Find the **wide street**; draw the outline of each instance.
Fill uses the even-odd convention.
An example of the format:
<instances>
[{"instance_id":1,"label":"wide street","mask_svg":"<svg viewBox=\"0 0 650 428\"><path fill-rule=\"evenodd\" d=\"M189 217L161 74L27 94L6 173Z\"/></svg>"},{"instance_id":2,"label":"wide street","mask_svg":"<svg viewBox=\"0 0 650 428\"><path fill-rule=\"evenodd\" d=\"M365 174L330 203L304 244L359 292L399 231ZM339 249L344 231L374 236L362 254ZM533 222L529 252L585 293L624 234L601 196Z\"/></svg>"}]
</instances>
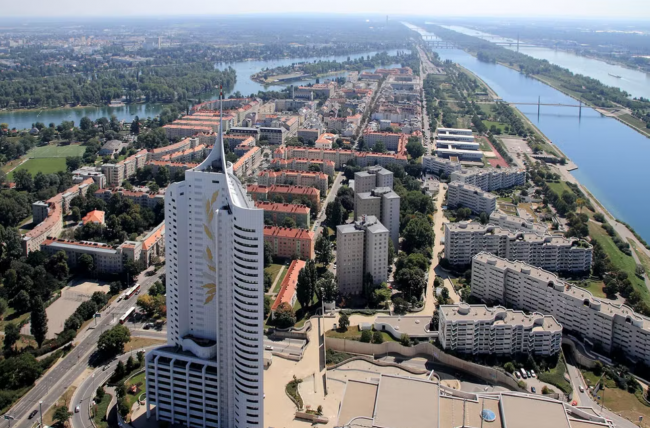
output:
<instances>
[{"instance_id":1,"label":"wide street","mask_svg":"<svg viewBox=\"0 0 650 428\"><path fill-rule=\"evenodd\" d=\"M337 194L342 184L344 177L343 172L338 172L335 177L334 182L327 196L321 205L321 209L319 213L312 226L315 236L319 236L321 232L321 224L326 218L325 212L328 204L333 201Z\"/></svg>"},{"instance_id":2,"label":"wide street","mask_svg":"<svg viewBox=\"0 0 650 428\"><path fill-rule=\"evenodd\" d=\"M118 302L114 302L103 311L96 327L91 323L89 327L78 335L74 342L75 347L64 359L60 361L37 381L36 385L18 402L5 414L16 418L12 424L16 428L28 428L32 426L34 421L27 418L30 412L39 407L39 401L43 400L42 409L45 413L78 377L89 367L95 350L97 341L101 333L115 325L121 315L125 313L130 307L135 306L135 296L130 299ZM141 293L146 293L152 284L157 281L160 275L164 275L165 269L161 268L154 276L140 276Z\"/></svg>"}]
</instances>

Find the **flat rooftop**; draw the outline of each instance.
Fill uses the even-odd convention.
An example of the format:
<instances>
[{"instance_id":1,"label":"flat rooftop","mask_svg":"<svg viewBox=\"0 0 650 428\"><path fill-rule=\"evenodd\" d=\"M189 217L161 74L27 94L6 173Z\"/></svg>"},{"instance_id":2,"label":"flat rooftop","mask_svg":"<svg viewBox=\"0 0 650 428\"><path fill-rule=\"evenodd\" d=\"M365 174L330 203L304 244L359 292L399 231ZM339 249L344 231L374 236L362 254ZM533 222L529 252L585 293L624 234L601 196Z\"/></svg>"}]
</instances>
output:
<instances>
[{"instance_id":1,"label":"flat rooftop","mask_svg":"<svg viewBox=\"0 0 650 428\"><path fill-rule=\"evenodd\" d=\"M384 323L391 326L400 333L405 333L412 337L428 337L432 335L432 333L425 330L431 321L431 316L378 316L375 321L375 324L380 323Z\"/></svg>"}]
</instances>

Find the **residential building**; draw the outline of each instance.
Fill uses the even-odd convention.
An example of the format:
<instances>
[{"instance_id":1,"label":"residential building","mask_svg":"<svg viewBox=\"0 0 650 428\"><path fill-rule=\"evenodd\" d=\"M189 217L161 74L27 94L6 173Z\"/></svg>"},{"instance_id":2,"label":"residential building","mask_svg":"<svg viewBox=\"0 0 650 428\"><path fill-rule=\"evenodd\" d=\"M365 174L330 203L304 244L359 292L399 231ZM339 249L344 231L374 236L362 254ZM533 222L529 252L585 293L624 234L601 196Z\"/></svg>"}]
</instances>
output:
<instances>
[{"instance_id":1,"label":"residential building","mask_svg":"<svg viewBox=\"0 0 650 428\"><path fill-rule=\"evenodd\" d=\"M379 187L387 187L393 190L394 175L392 172L380 166L373 166L361 171L354 173L354 192L369 192L373 189Z\"/></svg>"},{"instance_id":2,"label":"residential building","mask_svg":"<svg viewBox=\"0 0 650 428\"><path fill-rule=\"evenodd\" d=\"M263 212L255 207L233 171L232 164L225 160L223 137L220 130L213 150L201 164L185 172L185 181L173 183L167 188L165 200L165 245L167 301L167 344L148 352L145 364L147 417L151 417L151 405L155 406L155 420L192 427L262 427L264 411L263 376L263 261L264 255Z\"/></svg>"},{"instance_id":3,"label":"residential building","mask_svg":"<svg viewBox=\"0 0 650 428\"><path fill-rule=\"evenodd\" d=\"M259 164L261 157L262 152L260 147L253 147L244 153L233 165L233 170L236 175L240 176L247 175L255 169Z\"/></svg>"},{"instance_id":4,"label":"residential building","mask_svg":"<svg viewBox=\"0 0 650 428\"><path fill-rule=\"evenodd\" d=\"M443 174L449 176L455 171L459 171L462 169L462 165L456 160L443 158L436 156L423 156L423 168L427 171L435 174L439 176Z\"/></svg>"},{"instance_id":5,"label":"residential building","mask_svg":"<svg viewBox=\"0 0 650 428\"><path fill-rule=\"evenodd\" d=\"M275 313L279 306L284 303L288 304L292 308L293 308L297 298L297 285L299 272L306 266L306 261L296 259L291 261L283 280L279 291L271 307L271 318L274 319Z\"/></svg>"},{"instance_id":6,"label":"residential building","mask_svg":"<svg viewBox=\"0 0 650 428\"><path fill-rule=\"evenodd\" d=\"M286 138L288 133L285 128L280 126L280 127L259 127L260 141L266 144L279 145L284 144Z\"/></svg>"},{"instance_id":7,"label":"residential building","mask_svg":"<svg viewBox=\"0 0 650 428\"><path fill-rule=\"evenodd\" d=\"M229 146L230 150L234 150L236 147L244 145L253 146L257 143L255 137L248 135L244 135L228 134L224 136L224 144Z\"/></svg>"},{"instance_id":8,"label":"residential building","mask_svg":"<svg viewBox=\"0 0 650 428\"><path fill-rule=\"evenodd\" d=\"M181 172L183 175L186 170L195 168L200 164L196 163L182 162L160 161L157 161L153 160L146 163L152 167L153 174L157 174L159 167L166 167L169 171L171 177L174 177Z\"/></svg>"},{"instance_id":9,"label":"residential building","mask_svg":"<svg viewBox=\"0 0 650 428\"><path fill-rule=\"evenodd\" d=\"M539 356L554 355L561 351L562 327L551 315L544 315L537 313L528 314L500 306L490 307L483 305L471 305L463 303L458 305L443 305L439 307L438 338L443 349L465 354L493 354L497 355L532 354Z\"/></svg>"},{"instance_id":10,"label":"residential building","mask_svg":"<svg viewBox=\"0 0 650 428\"><path fill-rule=\"evenodd\" d=\"M365 215L370 216L374 216L389 230L390 238L393 244L393 248L397 250L399 246L400 210L400 196L388 187L377 187L368 192L359 193L355 192L355 199L354 214L355 218Z\"/></svg>"},{"instance_id":11,"label":"residential building","mask_svg":"<svg viewBox=\"0 0 650 428\"><path fill-rule=\"evenodd\" d=\"M259 141L261 135L260 133L260 129L252 127L234 127L229 130L228 135L224 138L228 139L234 136L253 137L257 141Z\"/></svg>"},{"instance_id":12,"label":"residential building","mask_svg":"<svg viewBox=\"0 0 650 428\"><path fill-rule=\"evenodd\" d=\"M195 135L200 133L209 134L213 132L213 128L208 124L195 123L187 122L187 124L174 124L174 123L163 126L167 139L184 138L191 137Z\"/></svg>"},{"instance_id":13,"label":"residential building","mask_svg":"<svg viewBox=\"0 0 650 428\"><path fill-rule=\"evenodd\" d=\"M200 144L198 138L186 138L177 143L171 144L167 146L156 148L151 150L151 160L163 160L164 156L170 155L176 152L182 152L188 149L194 148Z\"/></svg>"},{"instance_id":14,"label":"residential building","mask_svg":"<svg viewBox=\"0 0 650 428\"><path fill-rule=\"evenodd\" d=\"M124 248L137 245L139 247L140 243L136 243L131 241L127 241L118 247L114 247L106 244L94 242L65 240L64 239L48 238L41 245L40 250L50 255L55 254L60 251L65 251L68 265L72 268L77 266L79 258L85 254L91 255L93 259L94 270L98 273L122 273L126 260L138 260L140 255L139 248L134 252Z\"/></svg>"},{"instance_id":15,"label":"residential building","mask_svg":"<svg viewBox=\"0 0 650 428\"><path fill-rule=\"evenodd\" d=\"M257 176L258 184L264 186L270 186L278 184L294 185L310 187L315 187L323 194L327 194L328 184L328 175L322 172L281 170L281 171L264 170L259 172Z\"/></svg>"},{"instance_id":16,"label":"residential building","mask_svg":"<svg viewBox=\"0 0 650 428\"><path fill-rule=\"evenodd\" d=\"M525 185L526 181L526 173L524 169L520 168L492 168L488 169L478 168L469 168L451 172L451 180L475 186L484 191L493 191L506 188Z\"/></svg>"},{"instance_id":17,"label":"residential building","mask_svg":"<svg viewBox=\"0 0 650 428\"><path fill-rule=\"evenodd\" d=\"M534 232L540 234L547 234L548 229L545 225L533 222L517 216L513 216L494 211L489 218L489 223L500 227L504 229L527 231Z\"/></svg>"},{"instance_id":18,"label":"residential building","mask_svg":"<svg viewBox=\"0 0 650 428\"><path fill-rule=\"evenodd\" d=\"M478 222L457 222L455 223L445 223L445 256L452 265L467 265L471 263L472 257L481 252L487 252L506 259L522 261L541 268L555 272L589 272L592 264L593 247L584 241L580 241L550 234L540 234L528 231L516 231L489 224L483 225Z\"/></svg>"},{"instance_id":19,"label":"residential building","mask_svg":"<svg viewBox=\"0 0 650 428\"><path fill-rule=\"evenodd\" d=\"M129 178L134 175L137 169L145 166L149 156L147 150L144 149L131 156L115 164L102 164L102 173L106 176L107 185L112 186L120 186L124 180Z\"/></svg>"},{"instance_id":20,"label":"residential building","mask_svg":"<svg viewBox=\"0 0 650 428\"><path fill-rule=\"evenodd\" d=\"M291 170L298 171L311 171L310 166L317 166L320 170L322 172L331 176L335 175L335 166L334 162L327 160L302 159L300 158L286 159L276 158L270 161L269 169Z\"/></svg>"},{"instance_id":21,"label":"residential building","mask_svg":"<svg viewBox=\"0 0 650 428\"><path fill-rule=\"evenodd\" d=\"M88 223L93 223L102 225L105 224L105 212L100 210L93 210L89 212L82 218L82 222L84 225Z\"/></svg>"},{"instance_id":22,"label":"residential building","mask_svg":"<svg viewBox=\"0 0 650 428\"><path fill-rule=\"evenodd\" d=\"M261 201L258 201L254 203L256 207L264 210L264 216L265 224L272 223L277 226L281 226L286 218L292 218L298 228L310 229L310 208L304 205L284 203L277 203Z\"/></svg>"},{"instance_id":23,"label":"residential building","mask_svg":"<svg viewBox=\"0 0 650 428\"><path fill-rule=\"evenodd\" d=\"M102 173L100 168L86 166L78 169L72 172L72 177L73 183L78 184L89 178L91 178L100 189L105 187L107 183L106 176Z\"/></svg>"},{"instance_id":24,"label":"residential building","mask_svg":"<svg viewBox=\"0 0 650 428\"><path fill-rule=\"evenodd\" d=\"M306 260L315 258L315 239L314 232L306 229L278 227L274 226L264 226L264 242L270 243L273 249L273 254L278 257L290 259L297 257Z\"/></svg>"},{"instance_id":25,"label":"residential building","mask_svg":"<svg viewBox=\"0 0 650 428\"><path fill-rule=\"evenodd\" d=\"M337 226L337 277L340 293L345 294L359 294L363 292L363 281L366 274L371 274L376 285L388 280L388 252L389 230L374 216L362 216L354 223Z\"/></svg>"},{"instance_id":26,"label":"residential building","mask_svg":"<svg viewBox=\"0 0 650 428\"><path fill-rule=\"evenodd\" d=\"M32 205L32 223L36 225L22 236L21 243L25 257L32 251L37 251L41 249L41 244L49 237L58 237L62 230L63 226L63 216L68 212L71 200L78 196L85 196L90 185L94 183L93 179L89 178L82 182L73 186L65 191L56 195L45 202L41 201L34 202Z\"/></svg>"},{"instance_id":27,"label":"residential building","mask_svg":"<svg viewBox=\"0 0 650 428\"><path fill-rule=\"evenodd\" d=\"M290 203L297 200L307 199L311 205L311 209L320 212L320 191L312 187L285 185L274 185L270 186L252 185L248 185L247 192L254 201L281 201L281 203Z\"/></svg>"},{"instance_id":28,"label":"residential building","mask_svg":"<svg viewBox=\"0 0 650 428\"><path fill-rule=\"evenodd\" d=\"M143 260L146 266L150 265L153 257L164 257L165 241L165 221L163 221L146 235L141 242L141 254L140 259Z\"/></svg>"},{"instance_id":29,"label":"residential building","mask_svg":"<svg viewBox=\"0 0 650 428\"><path fill-rule=\"evenodd\" d=\"M158 204L164 204L164 195L140 191L131 191L121 188L113 188L111 189L100 189L95 192L95 196L107 203L109 202L113 195L121 195L121 197L132 201L136 204L146 208L154 209Z\"/></svg>"},{"instance_id":30,"label":"residential building","mask_svg":"<svg viewBox=\"0 0 650 428\"><path fill-rule=\"evenodd\" d=\"M338 138L336 134L326 133L324 133L319 136L315 141L315 148L320 149L332 149L333 145L333 142Z\"/></svg>"},{"instance_id":31,"label":"residential building","mask_svg":"<svg viewBox=\"0 0 650 428\"><path fill-rule=\"evenodd\" d=\"M630 307L594 297L589 291L562 281L555 274L519 261L511 261L486 253L480 253L473 257L472 266L471 295L485 302L496 302L512 308L531 312L535 311L547 315L551 315L562 325L564 330L577 334L591 345L598 345L607 353L617 348L630 359L650 364L650 318L635 313Z\"/></svg>"},{"instance_id":32,"label":"residential building","mask_svg":"<svg viewBox=\"0 0 650 428\"><path fill-rule=\"evenodd\" d=\"M448 184L447 203L448 206L453 208L460 207L465 207L471 209L473 212L478 213L484 212L489 215L496 210L496 205L497 197L474 186L453 181Z\"/></svg>"},{"instance_id":33,"label":"residential building","mask_svg":"<svg viewBox=\"0 0 650 428\"><path fill-rule=\"evenodd\" d=\"M392 151L397 151L399 146L400 140L407 137L403 134L399 133L385 132L365 132L363 136L366 147L373 148L377 142L382 142L387 150Z\"/></svg>"},{"instance_id":34,"label":"residential building","mask_svg":"<svg viewBox=\"0 0 650 428\"><path fill-rule=\"evenodd\" d=\"M315 142L320 136L322 131L320 128L299 128L297 132L297 136L304 139L306 141L304 142L310 141L310 140Z\"/></svg>"},{"instance_id":35,"label":"residential building","mask_svg":"<svg viewBox=\"0 0 650 428\"><path fill-rule=\"evenodd\" d=\"M363 167L378 165L385 166L393 163L401 165L406 165L408 161L405 153L387 154L368 152L363 152L340 149L330 150L292 146L283 149L277 154L274 153L274 157L279 157L285 159L299 158L304 159L327 160L334 162L336 168L340 169L352 159L354 159L357 165Z\"/></svg>"}]
</instances>

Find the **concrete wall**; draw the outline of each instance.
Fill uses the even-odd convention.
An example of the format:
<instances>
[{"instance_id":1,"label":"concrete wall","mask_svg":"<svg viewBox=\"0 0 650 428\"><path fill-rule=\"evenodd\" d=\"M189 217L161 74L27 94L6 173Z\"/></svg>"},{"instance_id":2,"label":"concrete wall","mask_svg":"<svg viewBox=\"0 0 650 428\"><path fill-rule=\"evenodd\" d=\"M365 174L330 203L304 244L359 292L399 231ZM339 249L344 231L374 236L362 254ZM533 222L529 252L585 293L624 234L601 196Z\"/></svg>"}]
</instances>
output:
<instances>
[{"instance_id":1,"label":"concrete wall","mask_svg":"<svg viewBox=\"0 0 650 428\"><path fill-rule=\"evenodd\" d=\"M396 353L409 358L426 355L433 358L434 361L479 378L491 384L498 384L515 391L525 391L519 387L515 378L504 372L495 369L470 362L447 354L430 343L420 343L414 346L409 347L405 347L396 342L386 342L379 344L364 343L357 341L326 337L326 349L331 349L337 351L359 354L372 355Z\"/></svg>"}]
</instances>

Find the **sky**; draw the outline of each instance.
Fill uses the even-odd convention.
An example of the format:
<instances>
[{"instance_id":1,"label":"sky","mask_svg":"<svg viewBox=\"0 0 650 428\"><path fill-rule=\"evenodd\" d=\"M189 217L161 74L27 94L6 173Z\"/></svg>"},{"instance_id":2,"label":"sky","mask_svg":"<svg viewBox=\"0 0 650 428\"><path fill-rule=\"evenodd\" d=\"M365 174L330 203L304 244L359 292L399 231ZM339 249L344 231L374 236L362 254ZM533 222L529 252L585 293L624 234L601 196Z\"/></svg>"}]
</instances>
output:
<instances>
[{"instance_id":1,"label":"sky","mask_svg":"<svg viewBox=\"0 0 650 428\"><path fill-rule=\"evenodd\" d=\"M638 20L650 20L650 0L464 0L460 1L444 0L414 0L408 1L386 0L329 0L325 1L301 0L242 0L238 1L214 0L118 0L89 2L85 0L33 0L19 1L5 0L0 8L2 17L16 16L25 17L57 17L92 16L96 17L119 16L137 16L220 15L258 13L278 14L283 12L300 13L376 14L411 15L441 17L447 16L472 17L519 17L596 18L632 18Z\"/></svg>"}]
</instances>

